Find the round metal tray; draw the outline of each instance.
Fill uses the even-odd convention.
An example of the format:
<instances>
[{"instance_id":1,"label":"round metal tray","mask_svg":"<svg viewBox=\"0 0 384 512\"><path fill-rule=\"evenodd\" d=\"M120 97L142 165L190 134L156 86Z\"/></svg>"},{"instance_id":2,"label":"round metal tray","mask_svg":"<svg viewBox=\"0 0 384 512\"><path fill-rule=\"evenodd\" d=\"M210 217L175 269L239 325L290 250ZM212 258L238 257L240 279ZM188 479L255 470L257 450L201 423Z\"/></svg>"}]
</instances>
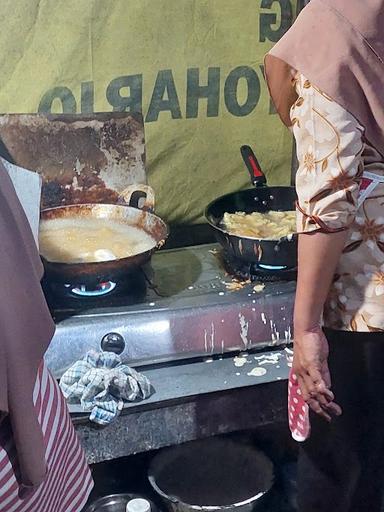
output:
<instances>
[{"instance_id":1,"label":"round metal tray","mask_svg":"<svg viewBox=\"0 0 384 512\"><path fill-rule=\"evenodd\" d=\"M114 494L112 495L108 495L97 499L86 508L84 512L126 512L126 504L131 500L137 498L141 498L144 496L140 496L131 494ZM151 511L156 512L158 510L152 502L146 498L145 499L151 503Z\"/></svg>"}]
</instances>

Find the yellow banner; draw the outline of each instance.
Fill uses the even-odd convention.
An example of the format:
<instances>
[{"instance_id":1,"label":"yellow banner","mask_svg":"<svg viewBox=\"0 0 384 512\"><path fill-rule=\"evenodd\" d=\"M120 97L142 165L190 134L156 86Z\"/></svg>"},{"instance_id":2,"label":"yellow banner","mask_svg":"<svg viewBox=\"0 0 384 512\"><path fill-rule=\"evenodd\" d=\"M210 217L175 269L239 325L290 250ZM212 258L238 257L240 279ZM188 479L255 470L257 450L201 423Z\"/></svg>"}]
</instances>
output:
<instances>
[{"instance_id":1,"label":"yellow banner","mask_svg":"<svg viewBox=\"0 0 384 512\"><path fill-rule=\"evenodd\" d=\"M290 179L292 144L290 135L272 112L262 72L263 56L293 22L296 15L296 0L149 0L16 0L1 0L0 15L4 21L0 35L0 111L4 113L127 111L142 111L145 121L148 177L157 197L157 213L170 222L186 223L202 221L205 206L215 197L249 185L249 178L240 157L239 147L244 143L252 146L271 184L287 184Z\"/></svg>"}]
</instances>

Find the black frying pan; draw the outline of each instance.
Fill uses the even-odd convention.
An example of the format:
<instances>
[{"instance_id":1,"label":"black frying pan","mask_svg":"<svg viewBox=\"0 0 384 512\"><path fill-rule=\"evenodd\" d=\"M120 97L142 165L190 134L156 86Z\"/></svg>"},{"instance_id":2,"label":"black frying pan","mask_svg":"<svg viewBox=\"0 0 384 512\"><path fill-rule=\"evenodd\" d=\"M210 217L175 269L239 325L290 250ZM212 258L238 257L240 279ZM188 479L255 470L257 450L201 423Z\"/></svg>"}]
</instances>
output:
<instances>
[{"instance_id":1,"label":"black frying pan","mask_svg":"<svg viewBox=\"0 0 384 512\"><path fill-rule=\"evenodd\" d=\"M246 212L244 213L276 211L291 211L295 209L296 194L294 186L279 186L271 187L267 186L267 181L254 154L249 146L242 146L241 153L251 176L252 182L255 188L228 194L217 199L210 203L206 210L206 218L215 231L216 238L229 255L249 263L254 263L261 268L278 267L292 269L297 266L297 235L286 237L277 240L256 239L249 237L241 237L229 233L222 227L221 223L224 213Z\"/></svg>"}]
</instances>

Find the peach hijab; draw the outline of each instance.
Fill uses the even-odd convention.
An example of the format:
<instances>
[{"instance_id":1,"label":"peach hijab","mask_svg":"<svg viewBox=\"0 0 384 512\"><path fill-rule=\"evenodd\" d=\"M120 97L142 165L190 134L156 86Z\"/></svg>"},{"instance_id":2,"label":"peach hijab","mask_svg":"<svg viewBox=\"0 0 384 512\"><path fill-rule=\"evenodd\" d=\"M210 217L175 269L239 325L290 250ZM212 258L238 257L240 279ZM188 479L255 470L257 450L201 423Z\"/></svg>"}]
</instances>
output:
<instances>
[{"instance_id":1,"label":"peach hijab","mask_svg":"<svg viewBox=\"0 0 384 512\"><path fill-rule=\"evenodd\" d=\"M282 120L286 125L290 126L290 108L297 99L292 83L292 76L297 69L325 93L351 113L365 128L365 138L384 156L384 0L313 0L304 8L291 28L265 57L265 74L271 97Z\"/></svg>"}]
</instances>

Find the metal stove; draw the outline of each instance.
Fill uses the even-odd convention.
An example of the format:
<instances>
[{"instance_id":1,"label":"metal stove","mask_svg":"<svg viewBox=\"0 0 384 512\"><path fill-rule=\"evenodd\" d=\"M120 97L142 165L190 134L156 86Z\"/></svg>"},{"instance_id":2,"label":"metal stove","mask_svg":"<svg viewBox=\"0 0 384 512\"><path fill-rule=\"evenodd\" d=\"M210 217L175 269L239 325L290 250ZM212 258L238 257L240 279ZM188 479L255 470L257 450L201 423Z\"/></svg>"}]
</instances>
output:
<instances>
[{"instance_id":1,"label":"metal stove","mask_svg":"<svg viewBox=\"0 0 384 512\"><path fill-rule=\"evenodd\" d=\"M46 360L55 377L59 378L68 367L90 350L111 350L121 354L123 361L137 367L184 359L205 357L255 348L271 347L286 344L291 341L291 334L295 285L294 274L281 273L277 282L278 269L266 273L254 272L249 275L230 269L217 244L211 244L171 250L164 250L154 254L150 266L128 276L125 283L102 283L90 289L80 285L59 286L52 283L45 283L45 293L57 326L56 332L46 356ZM258 286L260 280L265 281L264 286Z\"/></svg>"}]
</instances>

